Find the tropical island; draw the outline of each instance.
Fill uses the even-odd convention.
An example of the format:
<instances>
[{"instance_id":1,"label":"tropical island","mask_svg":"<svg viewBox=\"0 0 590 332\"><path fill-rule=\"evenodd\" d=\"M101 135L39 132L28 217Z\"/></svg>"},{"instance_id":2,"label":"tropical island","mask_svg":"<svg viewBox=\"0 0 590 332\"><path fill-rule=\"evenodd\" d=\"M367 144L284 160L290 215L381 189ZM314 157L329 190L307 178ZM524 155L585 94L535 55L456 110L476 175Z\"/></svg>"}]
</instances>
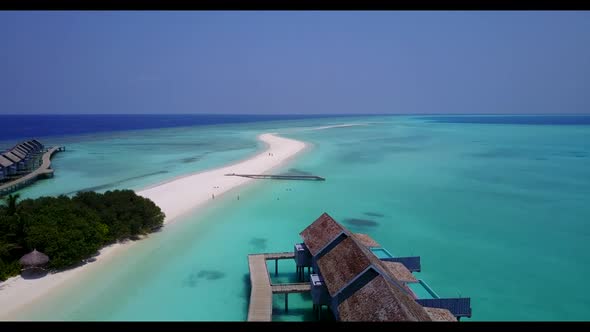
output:
<instances>
[{"instance_id":1,"label":"tropical island","mask_svg":"<svg viewBox=\"0 0 590 332\"><path fill-rule=\"evenodd\" d=\"M135 240L160 228L163 224L165 215L157 205L149 199L140 196L131 190L115 190L103 193L89 192L81 192L72 197L63 195L56 197L43 197L19 201L19 194L6 196L4 205L0 206L0 282L19 274L22 267L19 260L22 256L32 251L37 250L47 255L50 259L46 267L49 271L57 271L75 266L97 254L98 250L107 245L128 240Z\"/></svg>"}]
</instances>

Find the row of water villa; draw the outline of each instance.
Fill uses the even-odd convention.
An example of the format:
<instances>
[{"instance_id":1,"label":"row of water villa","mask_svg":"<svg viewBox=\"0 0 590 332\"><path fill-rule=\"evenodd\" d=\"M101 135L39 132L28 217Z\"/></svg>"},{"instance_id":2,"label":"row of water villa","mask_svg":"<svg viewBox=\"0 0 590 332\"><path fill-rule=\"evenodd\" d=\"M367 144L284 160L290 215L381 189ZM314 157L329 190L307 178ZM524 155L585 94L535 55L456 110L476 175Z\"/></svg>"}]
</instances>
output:
<instances>
[{"instance_id":1,"label":"row of water villa","mask_svg":"<svg viewBox=\"0 0 590 332\"><path fill-rule=\"evenodd\" d=\"M272 294L285 294L285 310L288 310L288 293L311 293L312 306L318 320L325 305L334 319L340 321L458 321L462 317L471 317L470 298L442 298L428 286L424 280L417 279L412 273L421 271L420 257L396 257L366 234L353 233L325 213L300 233L303 242L295 245L293 252L254 254L248 256L249 262L251 289L248 317L248 321L272 321ZM275 260L275 274L278 274L278 260L293 259L296 266L297 283L288 283L276 284L271 281L266 261ZM306 267L309 281L305 282Z\"/></svg>"},{"instance_id":2,"label":"row of water villa","mask_svg":"<svg viewBox=\"0 0 590 332\"><path fill-rule=\"evenodd\" d=\"M40 142L35 139L22 142L5 151L0 153L0 195L4 195L19 189L33 182L40 177L49 177L53 176L53 171L50 167L50 159L55 152L66 150L65 147L53 147L48 149Z\"/></svg>"}]
</instances>

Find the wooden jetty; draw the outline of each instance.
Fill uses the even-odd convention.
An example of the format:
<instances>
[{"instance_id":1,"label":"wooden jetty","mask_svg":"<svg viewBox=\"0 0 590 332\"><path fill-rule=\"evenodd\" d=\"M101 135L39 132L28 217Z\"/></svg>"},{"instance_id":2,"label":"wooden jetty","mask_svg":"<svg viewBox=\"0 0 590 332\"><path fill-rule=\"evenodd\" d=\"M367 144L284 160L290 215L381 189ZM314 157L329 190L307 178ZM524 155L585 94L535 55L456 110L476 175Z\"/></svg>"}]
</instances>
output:
<instances>
[{"instance_id":1,"label":"wooden jetty","mask_svg":"<svg viewBox=\"0 0 590 332\"><path fill-rule=\"evenodd\" d=\"M278 275L278 260L289 259L294 259L294 253L292 252L283 252L279 253L269 253L263 254L265 258L265 260L274 260L275 262L275 276Z\"/></svg>"},{"instance_id":2,"label":"wooden jetty","mask_svg":"<svg viewBox=\"0 0 590 332\"><path fill-rule=\"evenodd\" d=\"M285 284L281 284L271 285L272 293L277 294L300 293L308 292L311 291L311 287L310 283L289 283Z\"/></svg>"},{"instance_id":3,"label":"wooden jetty","mask_svg":"<svg viewBox=\"0 0 590 332\"><path fill-rule=\"evenodd\" d=\"M51 158L56 152L65 151L65 147L61 146L57 146L49 149L43 154L42 159L42 164L38 168L31 172L21 177L7 183L0 185L0 196L5 195L20 189L27 185L31 184L39 178L52 177L54 171L51 167Z\"/></svg>"},{"instance_id":4,"label":"wooden jetty","mask_svg":"<svg viewBox=\"0 0 590 332\"><path fill-rule=\"evenodd\" d=\"M309 283L300 283L272 284L269 275L266 262L268 260L275 260L275 274L278 273L278 260L287 259L294 259L294 252L284 252L280 253L253 254L248 256L251 287L250 301L248 315L248 321L272 321L272 294L285 294L285 310L288 311L288 293L296 293L308 292L312 289Z\"/></svg>"},{"instance_id":5,"label":"wooden jetty","mask_svg":"<svg viewBox=\"0 0 590 332\"><path fill-rule=\"evenodd\" d=\"M248 321L271 321L272 313L272 290L266 265L266 261L264 255L248 255L250 275L251 291L248 315Z\"/></svg>"},{"instance_id":6,"label":"wooden jetty","mask_svg":"<svg viewBox=\"0 0 590 332\"><path fill-rule=\"evenodd\" d=\"M279 175L257 174L240 174L232 173L230 174L225 174L225 176L237 176L250 178L257 179L264 179L287 180L302 180L321 181L325 181L325 178L319 176L309 175Z\"/></svg>"}]
</instances>

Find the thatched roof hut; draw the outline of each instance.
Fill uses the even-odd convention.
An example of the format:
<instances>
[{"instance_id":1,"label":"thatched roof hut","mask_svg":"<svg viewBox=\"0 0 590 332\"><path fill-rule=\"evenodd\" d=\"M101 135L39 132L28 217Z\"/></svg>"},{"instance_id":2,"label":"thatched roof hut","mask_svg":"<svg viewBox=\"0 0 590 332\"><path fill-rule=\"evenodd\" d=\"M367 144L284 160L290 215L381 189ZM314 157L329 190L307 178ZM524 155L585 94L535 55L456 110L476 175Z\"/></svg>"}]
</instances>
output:
<instances>
[{"instance_id":1,"label":"thatched roof hut","mask_svg":"<svg viewBox=\"0 0 590 332\"><path fill-rule=\"evenodd\" d=\"M23 142L22 145L28 147L30 150L30 152L37 151L38 149L38 147L30 142L28 140L27 142Z\"/></svg>"},{"instance_id":2,"label":"thatched roof hut","mask_svg":"<svg viewBox=\"0 0 590 332\"><path fill-rule=\"evenodd\" d=\"M8 167L14 164L12 161L8 159L1 155L0 156L0 166L7 167Z\"/></svg>"},{"instance_id":3,"label":"thatched roof hut","mask_svg":"<svg viewBox=\"0 0 590 332\"><path fill-rule=\"evenodd\" d=\"M20 258L19 263L24 266L41 266L49 262L49 257L46 255L34 249L32 252L25 255Z\"/></svg>"},{"instance_id":4,"label":"thatched roof hut","mask_svg":"<svg viewBox=\"0 0 590 332\"><path fill-rule=\"evenodd\" d=\"M15 155L22 159L24 159L26 156L26 154L22 152L17 149L12 149L10 152Z\"/></svg>"},{"instance_id":5,"label":"thatched roof hut","mask_svg":"<svg viewBox=\"0 0 590 332\"><path fill-rule=\"evenodd\" d=\"M357 233L355 233L354 236L357 240L365 246L368 247L380 247L379 243L378 243L367 234Z\"/></svg>"},{"instance_id":6,"label":"thatched roof hut","mask_svg":"<svg viewBox=\"0 0 590 332\"><path fill-rule=\"evenodd\" d=\"M20 142L22 143L19 143L16 147L27 152L29 152L31 149L32 151L31 147L28 146L23 143L25 142Z\"/></svg>"},{"instance_id":7,"label":"thatched roof hut","mask_svg":"<svg viewBox=\"0 0 590 332\"><path fill-rule=\"evenodd\" d=\"M450 311L446 309L429 307L424 307L427 313L433 321L457 321L457 319Z\"/></svg>"},{"instance_id":8,"label":"thatched roof hut","mask_svg":"<svg viewBox=\"0 0 590 332\"><path fill-rule=\"evenodd\" d=\"M350 237L340 243L317 261L318 266L330 295L334 296L340 289L351 281L372 263L367 256L360 248L358 244Z\"/></svg>"},{"instance_id":9,"label":"thatched roof hut","mask_svg":"<svg viewBox=\"0 0 590 332\"><path fill-rule=\"evenodd\" d=\"M376 277L341 303L338 307L339 317L341 321L431 321L431 318L423 307L390 283L381 275Z\"/></svg>"},{"instance_id":10,"label":"thatched roof hut","mask_svg":"<svg viewBox=\"0 0 590 332\"><path fill-rule=\"evenodd\" d=\"M12 149L20 152L26 155L30 152L26 149L22 147L24 146L20 145L18 145Z\"/></svg>"},{"instance_id":11,"label":"thatched roof hut","mask_svg":"<svg viewBox=\"0 0 590 332\"><path fill-rule=\"evenodd\" d=\"M343 231L344 227L338 223L330 216L326 213L323 213L322 215L300 233L300 235L313 257L323 248L338 236Z\"/></svg>"},{"instance_id":12,"label":"thatched roof hut","mask_svg":"<svg viewBox=\"0 0 590 332\"><path fill-rule=\"evenodd\" d=\"M382 261L383 265L387 268L388 272L392 275L398 280L405 282L419 282L415 277L402 263L386 261Z\"/></svg>"},{"instance_id":13,"label":"thatched roof hut","mask_svg":"<svg viewBox=\"0 0 590 332\"><path fill-rule=\"evenodd\" d=\"M300 233L313 256L323 248L337 238L340 234L344 234L345 238L317 259L317 266L330 296L334 298L339 297L341 302L337 306L339 319L343 321L421 321L442 320L455 320L454 316L446 309L428 311L412 297L412 293L405 283L418 281L402 263L382 261L368 248L380 245L367 234L354 234L325 213L313 223ZM369 277L366 271L375 271L376 277Z\"/></svg>"},{"instance_id":14,"label":"thatched roof hut","mask_svg":"<svg viewBox=\"0 0 590 332\"><path fill-rule=\"evenodd\" d=\"M364 270L368 267L372 265L395 284L400 287L410 292L405 285L397 279L394 273L386 266L385 262L376 257L364 243L360 240L356 234L354 235L347 229L343 226L339 225L344 233L350 236L329 251L317 261L317 265L320 270L330 294L332 296Z\"/></svg>"},{"instance_id":15,"label":"thatched roof hut","mask_svg":"<svg viewBox=\"0 0 590 332\"><path fill-rule=\"evenodd\" d=\"M35 139L31 139L33 140L29 141L40 149L43 149L44 145L42 143Z\"/></svg>"},{"instance_id":16,"label":"thatched roof hut","mask_svg":"<svg viewBox=\"0 0 590 332\"><path fill-rule=\"evenodd\" d=\"M7 159L11 160L16 163L17 163L22 160L20 158L12 153L11 152L7 152L3 154Z\"/></svg>"}]
</instances>

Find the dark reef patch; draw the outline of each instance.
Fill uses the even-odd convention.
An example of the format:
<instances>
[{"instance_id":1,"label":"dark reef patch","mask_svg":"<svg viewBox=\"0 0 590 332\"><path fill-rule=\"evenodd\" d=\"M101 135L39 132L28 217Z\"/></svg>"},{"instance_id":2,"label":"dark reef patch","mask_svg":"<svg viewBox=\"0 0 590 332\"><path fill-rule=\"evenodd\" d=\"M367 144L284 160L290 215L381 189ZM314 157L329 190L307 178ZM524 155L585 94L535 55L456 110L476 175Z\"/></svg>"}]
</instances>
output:
<instances>
[{"instance_id":1,"label":"dark reef patch","mask_svg":"<svg viewBox=\"0 0 590 332\"><path fill-rule=\"evenodd\" d=\"M578 158L583 158L587 157L587 154L581 151L573 151L569 153L571 154L570 155L575 157Z\"/></svg>"},{"instance_id":2,"label":"dark reef patch","mask_svg":"<svg viewBox=\"0 0 590 332\"><path fill-rule=\"evenodd\" d=\"M200 278L208 280L217 280L221 279L225 277L225 273L220 271L214 270L202 270L198 272L197 277Z\"/></svg>"},{"instance_id":3,"label":"dark reef patch","mask_svg":"<svg viewBox=\"0 0 590 332\"><path fill-rule=\"evenodd\" d=\"M190 157L184 158L180 160L183 163L190 163L195 162L201 159L203 157L199 156L194 156L196 157Z\"/></svg>"},{"instance_id":4,"label":"dark reef patch","mask_svg":"<svg viewBox=\"0 0 590 332\"><path fill-rule=\"evenodd\" d=\"M376 227L380 224L379 223L373 220L368 219L354 218L347 218L343 220L343 222L352 226L361 227Z\"/></svg>"},{"instance_id":5,"label":"dark reef patch","mask_svg":"<svg viewBox=\"0 0 590 332\"><path fill-rule=\"evenodd\" d=\"M187 287L195 287L200 279L210 280L217 280L221 279L225 277L225 273L220 271L214 270L199 270L201 271L191 273L187 277L183 282L183 285Z\"/></svg>"},{"instance_id":6,"label":"dark reef patch","mask_svg":"<svg viewBox=\"0 0 590 332\"><path fill-rule=\"evenodd\" d=\"M267 239L263 238L255 238L257 237L250 239L249 244L251 245L257 250L262 250L266 249L267 245Z\"/></svg>"},{"instance_id":7,"label":"dark reef patch","mask_svg":"<svg viewBox=\"0 0 590 332\"><path fill-rule=\"evenodd\" d=\"M485 151L472 153L467 154L472 157L481 158L521 158L525 155L525 151L521 151L516 149L500 148L496 148L492 149L489 149Z\"/></svg>"}]
</instances>

